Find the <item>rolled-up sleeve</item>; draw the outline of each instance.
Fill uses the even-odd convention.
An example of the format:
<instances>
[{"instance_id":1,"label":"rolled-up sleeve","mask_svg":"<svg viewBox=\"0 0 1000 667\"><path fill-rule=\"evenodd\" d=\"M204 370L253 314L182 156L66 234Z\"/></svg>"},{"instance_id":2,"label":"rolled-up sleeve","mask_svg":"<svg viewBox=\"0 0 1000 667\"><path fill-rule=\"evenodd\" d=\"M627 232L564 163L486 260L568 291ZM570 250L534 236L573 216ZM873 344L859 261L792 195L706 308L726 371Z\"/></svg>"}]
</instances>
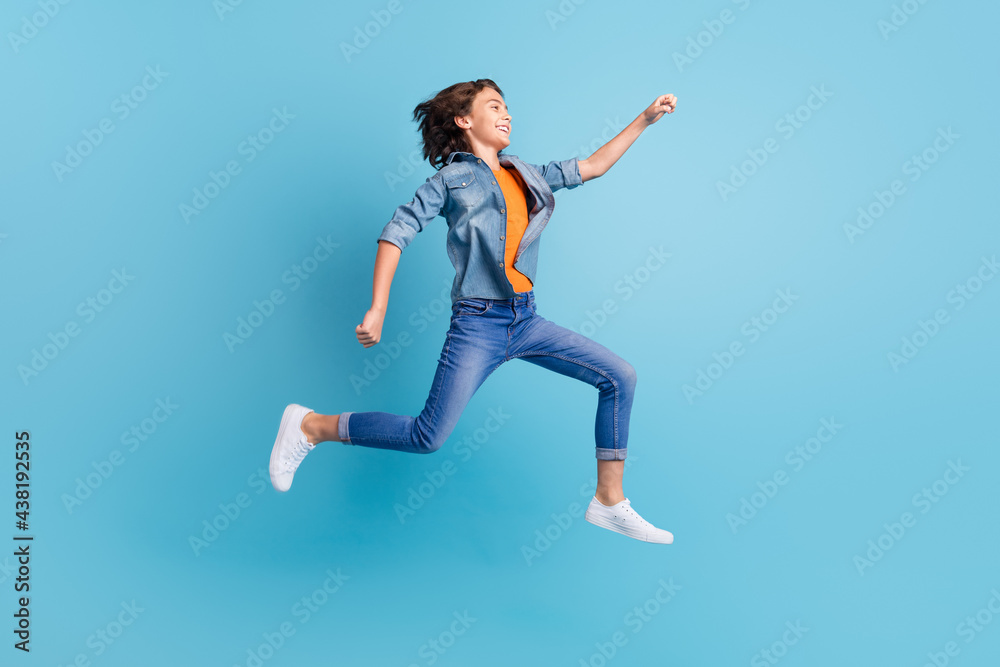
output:
<instances>
[{"instance_id":1,"label":"rolled-up sleeve","mask_svg":"<svg viewBox=\"0 0 1000 667\"><path fill-rule=\"evenodd\" d=\"M445 201L445 190L439 172L426 180L417 190L411 201L398 207L394 213L391 220L385 225L377 241L385 240L397 245L402 251L414 239L417 233L421 231L440 213Z\"/></svg>"},{"instance_id":2,"label":"rolled-up sleeve","mask_svg":"<svg viewBox=\"0 0 1000 667\"><path fill-rule=\"evenodd\" d=\"M579 159L574 157L566 160L550 162L546 165L528 165L540 173L553 192L563 187L571 189L584 184L579 169Z\"/></svg>"}]
</instances>

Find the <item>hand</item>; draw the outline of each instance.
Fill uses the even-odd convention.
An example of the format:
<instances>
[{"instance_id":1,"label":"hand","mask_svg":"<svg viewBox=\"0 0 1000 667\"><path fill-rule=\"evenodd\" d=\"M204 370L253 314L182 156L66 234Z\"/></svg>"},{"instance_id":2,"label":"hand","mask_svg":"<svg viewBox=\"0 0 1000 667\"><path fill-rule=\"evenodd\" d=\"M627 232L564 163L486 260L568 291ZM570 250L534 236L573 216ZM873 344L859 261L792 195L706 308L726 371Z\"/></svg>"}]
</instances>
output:
<instances>
[{"instance_id":1,"label":"hand","mask_svg":"<svg viewBox=\"0 0 1000 667\"><path fill-rule=\"evenodd\" d=\"M384 321L385 311L373 308L367 311L361 324L356 327L356 334L359 341L363 346L367 348L376 344L380 341L382 326Z\"/></svg>"},{"instance_id":2,"label":"hand","mask_svg":"<svg viewBox=\"0 0 1000 667\"><path fill-rule=\"evenodd\" d=\"M655 123L665 113L671 113L676 109L677 99L675 95L671 94L666 94L658 97L642 114L648 125Z\"/></svg>"}]
</instances>

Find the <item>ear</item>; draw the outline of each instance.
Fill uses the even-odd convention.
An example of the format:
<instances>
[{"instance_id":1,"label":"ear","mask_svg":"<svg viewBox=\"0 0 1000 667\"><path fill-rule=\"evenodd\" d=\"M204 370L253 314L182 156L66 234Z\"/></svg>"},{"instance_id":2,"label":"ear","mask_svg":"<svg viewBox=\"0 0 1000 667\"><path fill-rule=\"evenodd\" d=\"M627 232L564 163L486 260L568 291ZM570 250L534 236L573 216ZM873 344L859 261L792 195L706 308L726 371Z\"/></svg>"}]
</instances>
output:
<instances>
[{"instance_id":1,"label":"ear","mask_svg":"<svg viewBox=\"0 0 1000 667\"><path fill-rule=\"evenodd\" d=\"M455 116L454 121L460 129L468 129L469 125L464 116Z\"/></svg>"}]
</instances>

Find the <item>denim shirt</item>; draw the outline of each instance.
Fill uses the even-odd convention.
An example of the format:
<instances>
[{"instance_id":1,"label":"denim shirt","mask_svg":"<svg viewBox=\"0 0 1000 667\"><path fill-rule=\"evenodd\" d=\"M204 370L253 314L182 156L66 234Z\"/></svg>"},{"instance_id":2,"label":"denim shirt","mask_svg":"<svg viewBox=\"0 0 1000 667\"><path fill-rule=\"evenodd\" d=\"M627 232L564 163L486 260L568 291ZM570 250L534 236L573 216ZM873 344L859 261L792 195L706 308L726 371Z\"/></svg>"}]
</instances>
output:
<instances>
[{"instance_id":1,"label":"denim shirt","mask_svg":"<svg viewBox=\"0 0 1000 667\"><path fill-rule=\"evenodd\" d=\"M505 271L506 202L490 166L472 153L454 150L448 157L444 165L418 188L412 202L399 206L377 240L387 240L403 250L439 213L448 223L447 252L456 272L451 292L452 302L469 297L505 299L514 297L515 293ZM583 185L577 158L551 162L544 166L525 163L516 156L499 153L498 158L501 166L517 168L527 187L528 224L513 259L513 266L535 283L539 238L554 209L553 191Z\"/></svg>"}]
</instances>

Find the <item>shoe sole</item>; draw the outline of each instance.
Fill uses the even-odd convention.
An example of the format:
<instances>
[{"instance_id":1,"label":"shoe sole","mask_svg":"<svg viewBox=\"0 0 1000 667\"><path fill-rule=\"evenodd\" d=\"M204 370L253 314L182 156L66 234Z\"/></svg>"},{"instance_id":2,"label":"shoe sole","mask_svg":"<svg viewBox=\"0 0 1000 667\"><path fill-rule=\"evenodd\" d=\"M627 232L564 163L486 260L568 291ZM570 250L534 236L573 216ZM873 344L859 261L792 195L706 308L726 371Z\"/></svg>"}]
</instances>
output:
<instances>
[{"instance_id":1,"label":"shoe sole","mask_svg":"<svg viewBox=\"0 0 1000 667\"><path fill-rule=\"evenodd\" d=\"M279 426L278 434L272 449L269 465L269 474L273 487L280 492L284 492L289 489L279 489L275 481L275 472L278 458L279 446L287 430L290 426L292 415L300 406L292 404L285 408Z\"/></svg>"},{"instance_id":2,"label":"shoe sole","mask_svg":"<svg viewBox=\"0 0 1000 667\"><path fill-rule=\"evenodd\" d=\"M669 541L657 539L649 539L644 532L638 532L633 529L624 528L611 519L593 513L588 509L585 515L585 520L597 526L614 531L640 541L663 544L672 544L673 540L672 535Z\"/></svg>"}]
</instances>

